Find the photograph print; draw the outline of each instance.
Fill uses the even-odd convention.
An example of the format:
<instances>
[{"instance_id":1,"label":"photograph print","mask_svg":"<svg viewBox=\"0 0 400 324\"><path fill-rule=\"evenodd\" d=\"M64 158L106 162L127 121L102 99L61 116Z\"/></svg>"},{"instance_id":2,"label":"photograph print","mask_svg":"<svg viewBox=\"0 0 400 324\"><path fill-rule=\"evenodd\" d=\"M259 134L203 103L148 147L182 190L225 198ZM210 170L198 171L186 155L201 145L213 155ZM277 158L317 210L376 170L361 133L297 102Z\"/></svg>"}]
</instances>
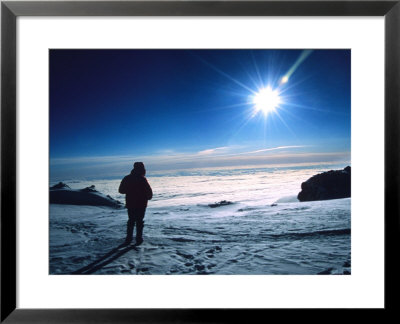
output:
<instances>
[{"instance_id":1,"label":"photograph print","mask_svg":"<svg viewBox=\"0 0 400 324\"><path fill-rule=\"evenodd\" d=\"M49 57L49 275L351 275L351 51L346 49L77 49L50 49Z\"/></svg>"}]
</instances>

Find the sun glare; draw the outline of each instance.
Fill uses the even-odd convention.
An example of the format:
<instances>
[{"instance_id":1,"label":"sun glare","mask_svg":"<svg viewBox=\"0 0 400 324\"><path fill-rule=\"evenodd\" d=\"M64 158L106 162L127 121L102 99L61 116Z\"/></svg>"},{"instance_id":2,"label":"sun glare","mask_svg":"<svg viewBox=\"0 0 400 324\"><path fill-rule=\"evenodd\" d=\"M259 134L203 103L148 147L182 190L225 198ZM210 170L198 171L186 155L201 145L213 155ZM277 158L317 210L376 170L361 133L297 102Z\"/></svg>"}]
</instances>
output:
<instances>
[{"instance_id":1,"label":"sun glare","mask_svg":"<svg viewBox=\"0 0 400 324\"><path fill-rule=\"evenodd\" d=\"M255 106L255 112L261 111L266 115L271 112L274 112L281 102L281 98L278 91L277 90L273 90L270 86L267 87L262 89L254 96L253 101L253 102Z\"/></svg>"},{"instance_id":2,"label":"sun glare","mask_svg":"<svg viewBox=\"0 0 400 324\"><path fill-rule=\"evenodd\" d=\"M286 76L283 76L281 80L281 84L284 84L288 82L289 80L288 76L284 75Z\"/></svg>"}]
</instances>

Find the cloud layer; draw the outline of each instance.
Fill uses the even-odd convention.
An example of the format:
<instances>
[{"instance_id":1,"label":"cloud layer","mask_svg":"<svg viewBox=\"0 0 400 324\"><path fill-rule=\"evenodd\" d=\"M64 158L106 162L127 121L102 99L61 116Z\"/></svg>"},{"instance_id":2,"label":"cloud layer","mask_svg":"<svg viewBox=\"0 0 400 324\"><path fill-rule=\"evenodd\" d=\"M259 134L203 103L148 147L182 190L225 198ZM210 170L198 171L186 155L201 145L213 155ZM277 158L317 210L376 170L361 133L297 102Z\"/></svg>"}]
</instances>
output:
<instances>
[{"instance_id":1,"label":"cloud layer","mask_svg":"<svg viewBox=\"0 0 400 324\"><path fill-rule=\"evenodd\" d=\"M50 175L51 179L57 180L77 178L96 178L117 177L128 173L132 167L134 161L143 161L149 173L158 171L203 168L235 167L269 165L291 165L313 163L327 163L350 162L350 152L317 152L313 151L307 146L301 146L291 145L268 148L262 148L255 150L243 150L243 148L233 147L220 147L202 150L197 152L186 153L169 151L168 153L149 155L81 157L73 158L56 158L50 160Z\"/></svg>"}]
</instances>

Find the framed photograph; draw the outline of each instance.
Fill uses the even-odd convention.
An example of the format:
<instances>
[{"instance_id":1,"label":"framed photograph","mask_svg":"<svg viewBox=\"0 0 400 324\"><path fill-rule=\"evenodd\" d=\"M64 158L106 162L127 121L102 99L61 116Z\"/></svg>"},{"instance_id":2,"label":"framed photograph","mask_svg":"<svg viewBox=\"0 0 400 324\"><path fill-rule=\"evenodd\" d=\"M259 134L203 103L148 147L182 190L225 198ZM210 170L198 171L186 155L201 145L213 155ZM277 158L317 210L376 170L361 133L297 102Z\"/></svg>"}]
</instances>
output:
<instances>
[{"instance_id":1,"label":"framed photograph","mask_svg":"<svg viewBox=\"0 0 400 324\"><path fill-rule=\"evenodd\" d=\"M1 5L2 43L2 77L1 320L6 322L37 321L59 322L230 321L239 313L248 317L270 309L394 309L394 301L391 297L398 281L392 259L398 244L398 193L399 26L400 4L396 1L158 1L94 2L65 1L31 2L5 1Z\"/></svg>"},{"instance_id":2,"label":"framed photograph","mask_svg":"<svg viewBox=\"0 0 400 324\"><path fill-rule=\"evenodd\" d=\"M351 274L351 154L350 149L351 49L305 49L299 50L249 49L50 49L50 226L49 275L64 274L261 275ZM119 155L108 155L115 150ZM120 117L111 118L112 112ZM326 258L327 249L332 256Z\"/></svg>"}]
</instances>

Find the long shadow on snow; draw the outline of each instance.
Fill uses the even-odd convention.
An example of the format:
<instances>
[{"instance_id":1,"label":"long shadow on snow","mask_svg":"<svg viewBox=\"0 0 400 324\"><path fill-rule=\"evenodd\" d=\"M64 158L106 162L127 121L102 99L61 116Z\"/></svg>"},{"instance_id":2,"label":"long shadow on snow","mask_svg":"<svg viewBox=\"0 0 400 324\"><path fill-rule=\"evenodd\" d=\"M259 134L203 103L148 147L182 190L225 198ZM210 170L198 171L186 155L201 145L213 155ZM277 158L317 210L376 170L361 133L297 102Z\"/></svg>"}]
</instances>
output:
<instances>
[{"instance_id":1,"label":"long shadow on snow","mask_svg":"<svg viewBox=\"0 0 400 324\"><path fill-rule=\"evenodd\" d=\"M131 250L137 250L136 246L133 245L129 246L125 245L127 244L120 244L120 245L113 249L103 256L88 265L81 268L71 273L74 274L91 274L97 271L102 268L106 265L112 262L120 257L124 254ZM121 248L126 247L123 249Z\"/></svg>"}]
</instances>

